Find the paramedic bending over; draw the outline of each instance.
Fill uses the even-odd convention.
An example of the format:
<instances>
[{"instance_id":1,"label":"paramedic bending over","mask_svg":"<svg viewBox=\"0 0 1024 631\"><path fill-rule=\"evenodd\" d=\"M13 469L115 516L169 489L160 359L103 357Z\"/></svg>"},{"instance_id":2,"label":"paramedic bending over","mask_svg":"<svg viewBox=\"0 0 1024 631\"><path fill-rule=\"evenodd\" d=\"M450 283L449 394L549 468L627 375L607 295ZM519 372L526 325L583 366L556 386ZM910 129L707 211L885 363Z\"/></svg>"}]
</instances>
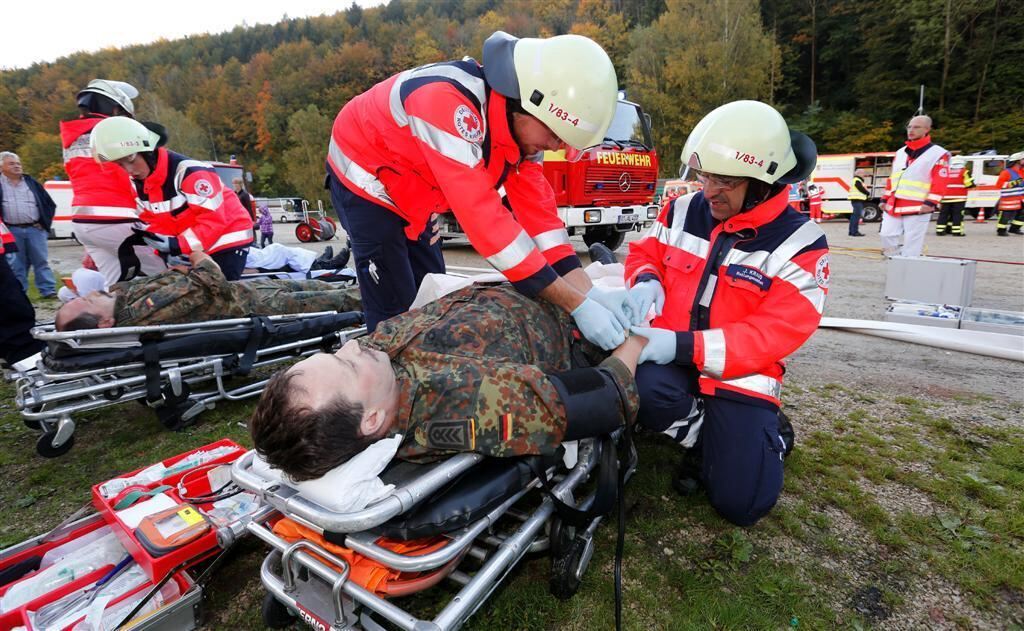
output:
<instances>
[{"instance_id":1,"label":"paramedic bending over","mask_svg":"<svg viewBox=\"0 0 1024 631\"><path fill-rule=\"evenodd\" d=\"M350 238L369 331L373 331L379 322L407 310L425 273L444 273L444 263L435 229L436 213L453 212L475 249L525 295L542 297L571 314L583 336L607 350L621 344L629 320L622 306L630 302L627 292L595 290L582 270L556 209L553 190L543 176L539 160L544 150L557 150L567 145L579 149L601 144L614 113L618 89L615 71L605 51L590 39L572 34L545 39L519 39L497 31L483 44L483 66L471 59L422 66L395 75L348 102L334 121L327 162L332 201ZM505 189L510 209L501 204L500 188Z\"/></svg>"},{"instance_id":2,"label":"paramedic bending over","mask_svg":"<svg viewBox=\"0 0 1024 631\"><path fill-rule=\"evenodd\" d=\"M213 166L164 149L161 137L137 121L122 116L104 119L94 127L90 139L90 148L95 159L100 162L112 162L126 171L133 181L141 221L147 224L149 233L142 233L145 242L160 252L169 255L188 254L195 251L204 251L217 263L227 280L238 280L245 267L247 253L253 238L251 217L232 189L225 188Z\"/></svg>"}]
</instances>

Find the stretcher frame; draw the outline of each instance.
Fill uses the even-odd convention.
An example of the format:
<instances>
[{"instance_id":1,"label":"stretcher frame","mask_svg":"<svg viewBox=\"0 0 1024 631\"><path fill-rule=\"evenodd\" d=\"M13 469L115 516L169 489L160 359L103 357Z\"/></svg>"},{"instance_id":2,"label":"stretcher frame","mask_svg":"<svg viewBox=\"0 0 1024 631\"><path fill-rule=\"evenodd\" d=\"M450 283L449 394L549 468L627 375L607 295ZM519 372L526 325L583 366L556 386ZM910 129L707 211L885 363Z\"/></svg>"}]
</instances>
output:
<instances>
[{"instance_id":1,"label":"stretcher frame","mask_svg":"<svg viewBox=\"0 0 1024 631\"><path fill-rule=\"evenodd\" d=\"M280 614L282 608L315 629L337 631L348 629L384 630L377 618L401 629L423 631L451 631L459 628L475 613L526 555L551 549L552 520L559 520L552 497L544 495L536 508L527 513L515 508L526 496L537 493L542 481L536 476L483 517L445 536L451 540L443 548L424 555L403 555L376 545L372 529L416 506L485 458L477 453L462 453L427 468L421 476L400 485L389 495L359 511L341 514L306 499L282 481L266 479L253 471L255 452L249 452L233 463L232 476L237 485L256 495L275 512L247 523L247 530L272 548L261 567L261 581L269 595L264 604L265 623L268 601L275 600ZM273 533L268 523L283 515L318 532L346 533L343 545L392 569L410 572L436 570L452 562L457 567L446 576L462 588L432 620L424 620L349 580L349 564L312 541L289 542ZM563 467L550 467L544 472L552 482L552 494L564 503L586 511L593 503L596 491L591 491L578 501L573 497L598 466L602 444L598 439L580 440L576 465L566 472ZM593 534L605 516L598 515L572 535L581 544L571 552L573 562L563 568L578 585L594 552ZM464 559L473 559L481 565L472 575L462 569ZM627 479L635 469L635 456L627 472ZM498 531L499 522L507 528L511 522L511 531Z\"/></svg>"},{"instance_id":2,"label":"stretcher frame","mask_svg":"<svg viewBox=\"0 0 1024 631\"><path fill-rule=\"evenodd\" d=\"M16 403L26 425L41 432L36 451L45 457L58 457L72 448L75 428L74 415L129 401L137 400L153 409L162 423L172 429L184 427L221 400L240 400L258 396L269 379L254 374L249 382L241 385L229 385L226 380L240 376L232 367L237 366L243 353L220 353L212 355L193 354L159 361L160 401L147 401L146 363L142 362L64 371L50 369L44 359L37 360L34 368L16 375ZM83 351L140 347L144 336L159 336L164 342L189 336L244 332L254 326L253 318L234 318L198 323L126 327L58 333L51 324L32 329L33 336L47 343L48 347ZM365 326L351 329L337 330L308 338L256 349L249 372L305 357L365 333ZM273 323L298 322L336 313L324 312L270 316L265 319ZM210 389L192 390L212 384Z\"/></svg>"}]
</instances>

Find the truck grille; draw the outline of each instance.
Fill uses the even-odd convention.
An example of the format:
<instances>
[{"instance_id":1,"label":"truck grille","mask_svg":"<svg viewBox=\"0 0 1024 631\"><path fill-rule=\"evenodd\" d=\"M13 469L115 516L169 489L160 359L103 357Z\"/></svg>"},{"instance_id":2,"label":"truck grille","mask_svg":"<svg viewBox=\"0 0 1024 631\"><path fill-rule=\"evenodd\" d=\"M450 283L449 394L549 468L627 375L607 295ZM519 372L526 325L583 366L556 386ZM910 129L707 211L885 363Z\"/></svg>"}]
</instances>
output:
<instances>
[{"instance_id":1,"label":"truck grille","mask_svg":"<svg viewBox=\"0 0 1024 631\"><path fill-rule=\"evenodd\" d=\"M653 170L630 169L619 166L589 166L586 171L586 175L584 183L584 192L587 197L592 197L594 205L602 202L617 203L648 203L652 198L655 190L656 174Z\"/></svg>"}]
</instances>

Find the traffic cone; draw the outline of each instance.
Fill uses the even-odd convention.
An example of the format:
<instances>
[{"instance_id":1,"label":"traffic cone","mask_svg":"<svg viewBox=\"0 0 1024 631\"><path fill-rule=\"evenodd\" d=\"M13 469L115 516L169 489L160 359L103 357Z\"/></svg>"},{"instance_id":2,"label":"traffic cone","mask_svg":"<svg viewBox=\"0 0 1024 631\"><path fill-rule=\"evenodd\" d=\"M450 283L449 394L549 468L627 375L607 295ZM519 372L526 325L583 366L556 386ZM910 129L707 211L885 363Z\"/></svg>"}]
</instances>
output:
<instances>
[{"instance_id":1,"label":"traffic cone","mask_svg":"<svg viewBox=\"0 0 1024 631\"><path fill-rule=\"evenodd\" d=\"M979 207L979 211L974 222L977 223L985 223L986 219L985 214L985 207Z\"/></svg>"}]
</instances>

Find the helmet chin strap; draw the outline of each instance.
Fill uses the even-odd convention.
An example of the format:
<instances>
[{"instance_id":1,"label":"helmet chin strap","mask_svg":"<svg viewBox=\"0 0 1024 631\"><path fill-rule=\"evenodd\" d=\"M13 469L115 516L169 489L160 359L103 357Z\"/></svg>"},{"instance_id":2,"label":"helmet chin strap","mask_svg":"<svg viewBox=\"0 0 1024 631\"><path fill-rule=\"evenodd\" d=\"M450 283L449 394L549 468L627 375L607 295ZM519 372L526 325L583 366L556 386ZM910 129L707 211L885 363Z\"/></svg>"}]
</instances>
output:
<instances>
[{"instance_id":1,"label":"helmet chin strap","mask_svg":"<svg viewBox=\"0 0 1024 631\"><path fill-rule=\"evenodd\" d=\"M786 185L777 183L773 184L768 184L752 178L748 180L748 186L744 198L741 212L746 212L766 201L781 192Z\"/></svg>"}]
</instances>

